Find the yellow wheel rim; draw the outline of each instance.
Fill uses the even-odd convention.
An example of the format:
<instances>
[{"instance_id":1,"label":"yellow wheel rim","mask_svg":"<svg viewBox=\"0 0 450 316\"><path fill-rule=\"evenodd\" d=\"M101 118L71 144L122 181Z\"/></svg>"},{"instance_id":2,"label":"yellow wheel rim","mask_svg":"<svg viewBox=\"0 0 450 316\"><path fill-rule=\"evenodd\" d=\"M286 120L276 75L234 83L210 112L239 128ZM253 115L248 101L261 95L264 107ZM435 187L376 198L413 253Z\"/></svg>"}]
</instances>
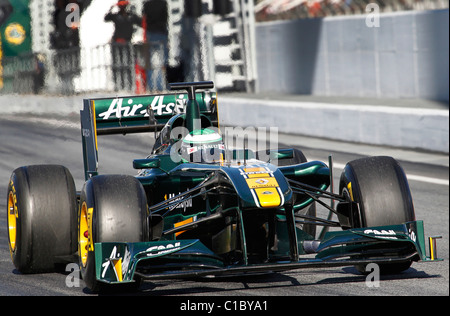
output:
<instances>
[{"instance_id":1,"label":"yellow wheel rim","mask_svg":"<svg viewBox=\"0 0 450 316\"><path fill-rule=\"evenodd\" d=\"M18 212L17 207L15 201L15 196L12 191L9 192L8 201L8 224L9 242L11 254L15 251L16 247L17 225Z\"/></svg>"},{"instance_id":2,"label":"yellow wheel rim","mask_svg":"<svg viewBox=\"0 0 450 316\"><path fill-rule=\"evenodd\" d=\"M89 238L88 215L88 210L85 201L82 205L80 214L79 227L79 254L83 267L87 266L86 265L88 253L89 245Z\"/></svg>"}]
</instances>

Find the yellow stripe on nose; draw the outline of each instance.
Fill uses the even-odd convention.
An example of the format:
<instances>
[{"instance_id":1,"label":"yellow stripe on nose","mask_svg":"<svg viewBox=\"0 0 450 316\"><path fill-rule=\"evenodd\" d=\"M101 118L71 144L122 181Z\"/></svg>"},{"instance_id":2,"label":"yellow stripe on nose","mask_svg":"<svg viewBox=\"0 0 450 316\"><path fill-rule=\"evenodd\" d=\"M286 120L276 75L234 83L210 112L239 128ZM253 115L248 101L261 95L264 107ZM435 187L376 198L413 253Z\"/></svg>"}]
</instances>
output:
<instances>
[{"instance_id":1,"label":"yellow stripe on nose","mask_svg":"<svg viewBox=\"0 0 450 316\"><path fill-rule=\"evenodd\" d=\"M266 169L261 167L255 167L253 168L246 168L242 169L245 171L243 172L249 173L258 172L262 172L266 171Z\"/></svg>"},{"instance_id":2,"label":"yellow stripe on nose","mask_svg":"<svg viewBox=\"0 0 450 316\"><path fill-rule=\"evenodd\" d=\"M248 178L267 178L271 176L267 173L254 173L252 174L247 174Z\"/></svg>"},{"instance_id":3,"label":"yellow stripe on nose","mask_svg":"<svg viewBox=\"0 0 450 316\"><path fill-rule=\"evenodd\" d=\"M281 198L278 192L277 188L256 188L255 192L257 196L261 207L266 208L271 208L280 206L281 202Z\"/></svg>"},{"instance_id":4,"label":"yellow stripe on nose","mask_svg":"<svg viewBox=\"0 0 450 316\"><path fill-rule=\"evenodd\" d=\"M276 178L272 177L264 178L257 177L259 178L252 178L246 179L247 185L248 185L250 189L265 188L272 188L277 187L279 186L277 182Z\"/></svg>"}]
</instances>

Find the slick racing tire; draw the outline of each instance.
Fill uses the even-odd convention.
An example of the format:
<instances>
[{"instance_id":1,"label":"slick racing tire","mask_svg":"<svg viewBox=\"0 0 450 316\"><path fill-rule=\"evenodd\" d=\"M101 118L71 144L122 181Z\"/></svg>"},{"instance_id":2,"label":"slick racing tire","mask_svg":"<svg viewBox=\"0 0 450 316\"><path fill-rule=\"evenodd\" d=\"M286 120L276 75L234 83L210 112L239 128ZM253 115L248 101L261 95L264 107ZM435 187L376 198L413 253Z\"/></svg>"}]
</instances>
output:
<instances>
[{"instance_id":1,"label":"slick racing tire","mask_svg":"<svg viewBox=\"0 0 450 316\"><path fill-rule=\"evenodd\" d=\"M132 176L118 175L103 175L91 178L85 184L81 192L78 219L78 252L81 275L88 288L95 292L114 289L98 281L96 277L96 268L94 244L100 242L144 242L149 240L148 210L146 194L140 182ZM133 290L139 287L139 280L124 288ZM120 286L116 288L125 289Z\"/></svg>"},{"instance_id":2,"label":"slick racing tire","mask_svg":"<svg viewBox=\"0 0 450 316\"><path fill-rule=\"evenodd\" d=\"M406 176L402 168L396 160L391 157L379 156L359 159L349 162L344 169L341 175L340 182L340 190L341 194L349 194L352 200L359 204L360 216L359 220L353 224L354 228L392 225L401 224L406 222L415 220L415 216L413 202ZM380 272L385 274L401 272L409 268L412 262L411 260L403 263L387 264L380 265ZM359 271L365 273L365 267L357 266Z\"/></svg>"},{"instance_id":3,"label":"slick racing tire","mask_svg":"<svg viewBox=\"0 0 450 316\"><path fill-rule=\"evenodd\" d=\"M65 167L54 165L36 165L18 168L12 173L8 187L7 206L8 240L13 264L19 272L28 274L35 273L54 272L59 265L70 260L77 250L77 239L76 235L77 221L77 206L75 185L72 175Z\"/></svg>"}]
</instances>

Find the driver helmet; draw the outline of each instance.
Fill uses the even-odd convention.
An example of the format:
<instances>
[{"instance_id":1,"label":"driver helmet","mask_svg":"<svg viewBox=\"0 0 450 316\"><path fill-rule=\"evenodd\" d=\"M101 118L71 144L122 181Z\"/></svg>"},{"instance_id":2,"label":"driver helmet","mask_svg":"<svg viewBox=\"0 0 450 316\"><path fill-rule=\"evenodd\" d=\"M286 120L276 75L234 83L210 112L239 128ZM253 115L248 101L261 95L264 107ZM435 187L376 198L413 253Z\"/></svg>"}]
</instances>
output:
<instances>
[{"instance_id":1,"label":"driver helmet","mask_svg":"<svg viewBox=\"0 0 450 316\"><path fill-rule=\"evenodd\" d=\"M181 155L187 162L200 163L218 163L223 161L225 148L221 135L212 129L204 128L206 129L195 130L187 135L182 141L181 148Z\"/></svg>"}]
</instances>

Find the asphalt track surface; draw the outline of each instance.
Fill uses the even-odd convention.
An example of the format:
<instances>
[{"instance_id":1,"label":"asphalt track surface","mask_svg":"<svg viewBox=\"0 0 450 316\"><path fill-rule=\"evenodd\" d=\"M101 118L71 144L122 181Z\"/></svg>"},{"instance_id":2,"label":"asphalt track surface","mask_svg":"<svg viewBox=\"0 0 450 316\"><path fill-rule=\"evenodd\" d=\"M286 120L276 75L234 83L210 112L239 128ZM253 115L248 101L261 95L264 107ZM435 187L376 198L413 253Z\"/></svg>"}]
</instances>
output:
<instances>
[{"instance_id":1,"label":"asphalt track surface","mask_svg":"<svg viewBox=\"0 0 450 316\"><path fill-rule=\"evenodd\" d=\"M424 219L426 236L440 235L444 237L438 241L438 255L444 262L422 263L413 263L412 267L403 273L381 277L378 287L369 287L365 277L352 267L302 269L287 272L245 277L234 277L209 279L159 281L144 283L138 292L131 295L152 296L186 296L215 297L220 300L239 300L249 296L262 298L268 296L288 297L297 296L339 296L344 295L367 296L449 296L449 198L448 155L408 151L396 149L352 144L284 135L280 135L280 142L301 148L309 160L316 159L326 162L330 153L334 157L335 184L337 183L341 168L349 161L363 156L391 154L400 161L409 177L417 219ZM93 296L81 281L77 284L68 272L31 275L21 275L11 263L7 238L6 209L7 186L11 172L17 167L33 164L64 164L73 173L78 191L83 184L83 165L81 151L81 138L77 116L62 118L41 118L23 114L0 117L0 296L16 295L37 296ZM100 173L121 173L136 174L131 167L131 159L145 157L150 151L153 138L135 135L124 136L104 136L99 140L100 152Z\"/></svg>"}]
</instances>

